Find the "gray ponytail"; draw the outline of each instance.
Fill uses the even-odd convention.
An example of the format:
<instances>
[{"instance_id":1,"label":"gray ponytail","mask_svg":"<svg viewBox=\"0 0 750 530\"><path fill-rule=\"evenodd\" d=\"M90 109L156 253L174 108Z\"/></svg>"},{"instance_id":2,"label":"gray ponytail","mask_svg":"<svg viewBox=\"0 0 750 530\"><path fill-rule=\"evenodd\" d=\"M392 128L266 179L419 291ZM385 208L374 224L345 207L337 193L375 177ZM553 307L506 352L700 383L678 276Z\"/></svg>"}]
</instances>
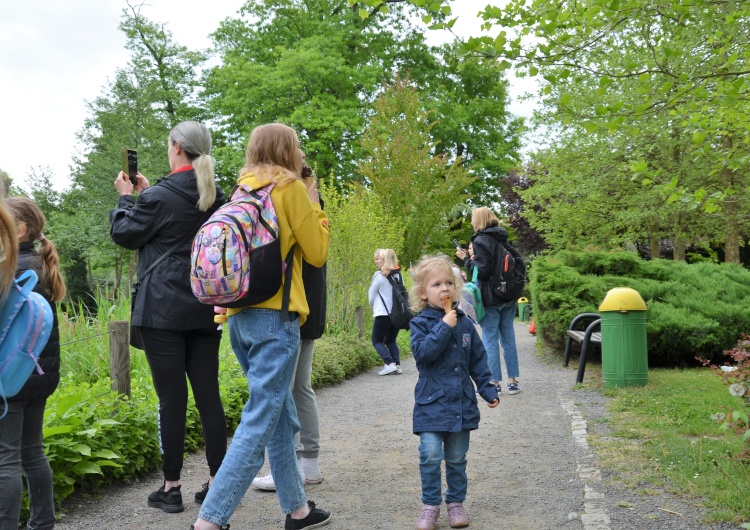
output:
<instances>
[{"instance_id":1,"label":"gray ponytail","mask_svg":"<svg viewBox=\"0 0 750 530\"><path fill-rule=\"evenodd\" d=\"M216 199L216 192L214 176L214 164L211 155L211 136L209 130L201 123L194 121L185 121L174 127L170 133L171 141L180 145L192 161L196 177L197 188L199 193L199 199L197 205L198 209L205 212L212 206Z\"/></svg>"}]
</instances>

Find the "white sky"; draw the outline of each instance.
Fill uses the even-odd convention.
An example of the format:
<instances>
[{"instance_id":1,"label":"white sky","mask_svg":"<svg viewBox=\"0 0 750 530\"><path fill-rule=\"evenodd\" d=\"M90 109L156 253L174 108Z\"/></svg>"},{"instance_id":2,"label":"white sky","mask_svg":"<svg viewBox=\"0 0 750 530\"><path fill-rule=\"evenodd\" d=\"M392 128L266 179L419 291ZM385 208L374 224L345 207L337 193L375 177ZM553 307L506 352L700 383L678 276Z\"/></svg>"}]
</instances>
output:
<instances>
[{"instance_id":1,"label":"white sky","mask_svg":"<svg viewBox=\"0 0 750 530\"><path fill-rule=\"evenodd\" d=\"M117 29L124 0L76 0L74 8L71 2L56 0L22 0L4 3L0 23L0 169L7 171L17 184L22 184L32 168L51 167L58 190L66 188L72 156L76 153L76 133L82 129L86 113L85 103L100 95L103 87L114 75L116 68L125 66L129 58L123 33ZM234 16L245 0L149 0L141 13L152 21L166 23L175 41L192 49L209 48L209 36L225 18ZM453 30L462 37L477 35L481 21L474 16L492 0L460 0L452 5L460 18ZM524 90L518 81L511 80L513 101L510 111L525 116L530 116L529 104L520 104L515 100ZM432 44L451 37L445 32L428 32ZM113 172L117 171L117 162L113 162Z\"/></svg>"}]
</instances>

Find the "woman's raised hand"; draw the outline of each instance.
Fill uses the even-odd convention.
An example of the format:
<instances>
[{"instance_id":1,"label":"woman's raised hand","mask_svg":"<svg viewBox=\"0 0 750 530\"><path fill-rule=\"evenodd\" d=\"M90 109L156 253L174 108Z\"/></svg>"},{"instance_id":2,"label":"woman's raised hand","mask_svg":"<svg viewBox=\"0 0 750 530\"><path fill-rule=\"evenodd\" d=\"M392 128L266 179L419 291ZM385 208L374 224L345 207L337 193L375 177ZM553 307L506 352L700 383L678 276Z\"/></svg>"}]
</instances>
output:
<instances>
[{"instance_id":1,"label":"woman's raised hand","mask_svg":"<svg viewBox=\"0 0 750 530\"><path fill-rule=\"evenodd\" d=\"M116 190L122 195L131 195L135 191L140 193L141 192L150 186L148 180L141 173L137 173L136 177L138 182L137 186L133 186L127 174L122 171L120 171L114 183Z\"/></svg>"}]
</instances>

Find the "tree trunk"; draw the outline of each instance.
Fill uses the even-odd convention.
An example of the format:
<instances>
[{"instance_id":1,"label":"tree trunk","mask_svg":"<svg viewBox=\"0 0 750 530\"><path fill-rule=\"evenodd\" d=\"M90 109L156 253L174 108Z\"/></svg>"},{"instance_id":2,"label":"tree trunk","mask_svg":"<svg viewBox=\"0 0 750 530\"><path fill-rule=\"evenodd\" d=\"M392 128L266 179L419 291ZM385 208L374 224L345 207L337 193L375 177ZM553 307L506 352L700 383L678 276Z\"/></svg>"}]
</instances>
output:
<instances>
[{"instance_id":1,"label":"tree trunk","mask_svg":"<svg viewBox=\"0 0 750 530\"><path fill-rule=\"evenodd\" d=\"M740 263L739 242L740 244L740 231L738 217L738 209L736 197L730 196L724 199L723 206L725 217L726 230L727 229L724 246L726 263ZM725 166L722 170L722 175L723 185L726 190L734 187L733 171Z\"/></svg>"},{"instance_id":2,"label":"tree trunk","mask_svg":"<svg viewBox=\"0 0 750 530\"><path fill-rule=\"evenodd\" d=\"M675 235L674 240L674 248L673 261L685 261L686 255L686 240L679 235Z\"/></svg>"},{"instance_id":3,"label":"tree trunk","mask_svg":"<svg viewBox=\"0 0 750 530\"><path fill-rule=\"evenodd\" d=\"M659 228L658 224L654 222L650 225L649 236L649 240L650 254L652 259L656 259L660 258L660 245Z\"/></svg>"}]
</instances>

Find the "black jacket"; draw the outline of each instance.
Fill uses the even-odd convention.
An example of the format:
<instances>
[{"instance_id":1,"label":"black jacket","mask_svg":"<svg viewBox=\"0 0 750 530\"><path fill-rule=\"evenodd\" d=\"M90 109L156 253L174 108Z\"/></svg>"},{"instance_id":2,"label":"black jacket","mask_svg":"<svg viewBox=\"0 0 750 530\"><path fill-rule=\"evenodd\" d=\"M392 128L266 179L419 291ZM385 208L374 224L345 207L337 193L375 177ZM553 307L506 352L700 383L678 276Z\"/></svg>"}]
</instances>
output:
<instances>
[{"instance_id":1,"label":"black jacket","mask_svg":"<svg viewBox=\"0 0 750 530\"><path fill-rule=\"evenodd\" d=\"M16 277L28 270L32 270L38 275L38 281L33 291L41 294L50 305L53 313L53 325L49 339L38 360L38 364L45 374L38 374L35 369L19 393L7 400L10 401L34 401L46 398L54 392L58 385L60 377L60 346L57 311L55 303L52 299L48 286L42 284L42 262L35 249L33 242L20 243Z\"/></svg>"},{"instance_id":2,"label":"black jacket","mask_svg":"<svg viewBox=\"0 0 750 530\"><path fill-rule=\"evenodd\" d=\"M116 244L131 250L139 249L138 274L141 285L131 314L131 324L135 326L174 330L206 329L215 327L213 307L199 302L192 293L189 277L190 257L192 238L209 215L224 203L224 194L217 185L217 199L208 212L201 212L196 206L198 195L195 174L193 169L170 174L142 192L137 203L131 195L120 196L117 208L110 211L110 235ZM184 241L178 250L160 262L147 277L143 279L143 274L152 264L181 240ZM163 183L168 183L194 198L191 202Z\"/></svg>"},{"instance_id":3,"label":"black jacket","mask_svg":"<svg viewBox=\"0 0 750 530\"><path fill-rule=\"evenodd\" d=\"M515 258L522 257L508 241L508 231L504 228L495 226L487 228L476 233L472 237L472 242L474 253L474 261L467 260L467 269L470 270L474 267L479 268L477 277L482 298L482 302L485 307L502 305L509 302L492 294L492 275L497 266L498 255L497 248L498 243L506 248L509 253Z\"/></svg>"},{"instance_id":4,"label":"black jacket","mask_svg":"<svg viewBox=\"0 0 750 530\"><path fill-rule=\"evenodd\" d=\"M302 277L305 290L305 294L309 308L309 313L307 319L300 329L300 340L315 340L320 338L324 333L326 321L326 264L319 268L311 265L303 260L302 269Z\"/></svg>"}]
</instances>

